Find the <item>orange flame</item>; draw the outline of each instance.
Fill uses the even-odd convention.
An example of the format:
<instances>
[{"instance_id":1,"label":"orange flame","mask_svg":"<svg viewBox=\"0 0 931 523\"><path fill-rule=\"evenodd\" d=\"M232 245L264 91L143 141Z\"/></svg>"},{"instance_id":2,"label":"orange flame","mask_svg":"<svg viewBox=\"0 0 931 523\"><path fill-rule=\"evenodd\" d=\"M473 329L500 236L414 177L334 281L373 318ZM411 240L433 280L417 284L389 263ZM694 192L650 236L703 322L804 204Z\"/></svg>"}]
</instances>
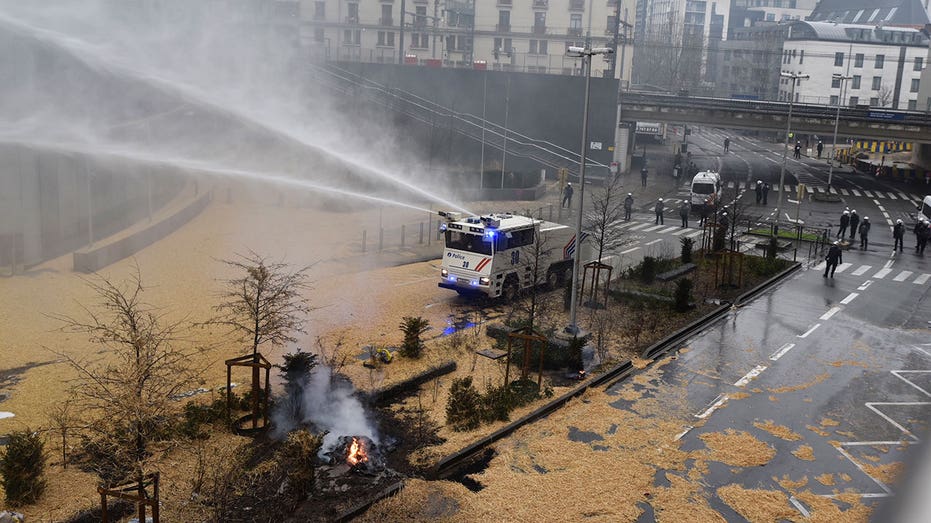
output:
<instances>
[{"instance_id":1,"label":"orange flame","mask_svg":"<svg viewBox=\"0 0 931 523\"><path fill-rule=\"evenodd\" d=\"M362 442L356 438L353 438L351 445L349 447L347 458L347 462L352 466L368 461L368 456Z\"/></svg>"}]
</instances>

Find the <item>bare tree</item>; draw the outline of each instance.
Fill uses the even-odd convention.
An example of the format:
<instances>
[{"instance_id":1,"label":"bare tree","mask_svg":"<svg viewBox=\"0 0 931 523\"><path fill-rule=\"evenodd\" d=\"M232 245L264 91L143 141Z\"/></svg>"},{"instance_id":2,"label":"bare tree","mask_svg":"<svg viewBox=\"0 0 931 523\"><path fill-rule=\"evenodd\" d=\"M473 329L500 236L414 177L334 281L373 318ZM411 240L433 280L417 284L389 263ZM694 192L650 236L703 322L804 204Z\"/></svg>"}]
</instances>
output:
<instances>
[{"instance_id":1,"label":"bare tree","mask_svg":"<svg viewBox=\"0 0 931 523\"><path fill-rule=\"evenodd\" d=\"M89 334L90 341L101 346L108 357L97 361L77 359L63 352L56 352L79 374L71 391L77 405L89 418L86 428L93 433L97 447L103 451L94 465L104 481L117 481L128 478L141 482L149 468L150 446L164 430L163 423L177 413L178 403L172 399L195 382L199 372L191 368L189 358L191 351L178 348L175 343L182 323L167 320L165 314L142 300L144 289L138 271L121 287L104 278L89 283L101 301L95 309L84 307L87 319L79 319L67 316L55 316L64 323L63 331ZM64 422L68 415L56 416Z\"/></svg>"},{"instance_id":2,"label":"bare tree","mask_svg":"<svg viewBox=\"0 0 931 523\"><path fill-rule=\"evenodd\" d=\"M879 104L879 107L886 107L890 105L893 99L894 92L893 88L886 85L882 85L879 91L877 96Z\"/></svg>"},{"instance_id":3,"label":"bare tree","mask_svg":"<svg viewBox=\"0 0 931 523\"><path fill-rule=\"evenodd\" d=\"M597 253L595 260L601 262L606 254L614 251L630 242L623 229L616 226L623 216L623 199L622 187L619 177L614 177L602 188L594 194L591 208L585 215L586 229L595 245ZM597 280L590 290L590 300L593 304L596 298L597 286L601 283Z\"/></svg>"},{"instance_id":4,"label":"bare tree","mask_svg":"<svg viewBox=\"0 0 931 523\"><path fill-rule=\"evenodd\" d=\"M210 323L228 327L239 336L238 340L251 348L254 363L260 363L259 347L264 344L279 346L296 342L295 332L305 334L304 327L305 318L311 309L302 293L310 288L307 278L308 265L290 273L287 265L281 262L271 262L251 250L248 255L239 255L238 259L222 261L227 265L243 272L242 276L224 281L226 288L220 295L221 303L214 308L218 315ZM252 367L252 404L254 416L259 415L259 398L261 394L259 366Z\"/></svg>"}]
</instances>

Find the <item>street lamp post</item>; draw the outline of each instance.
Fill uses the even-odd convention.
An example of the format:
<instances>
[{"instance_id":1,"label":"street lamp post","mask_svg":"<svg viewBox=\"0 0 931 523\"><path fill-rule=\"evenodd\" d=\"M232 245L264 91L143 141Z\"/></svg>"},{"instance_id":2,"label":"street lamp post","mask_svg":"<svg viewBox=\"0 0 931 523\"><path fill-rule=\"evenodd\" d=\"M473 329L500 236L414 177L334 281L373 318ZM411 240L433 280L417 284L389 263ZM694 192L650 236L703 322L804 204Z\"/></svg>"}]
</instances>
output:
<instances>
[{"instance_id":1,"label":"street lamp post","mask_svg":"<svg viewBox=\"0 0 931 523\"><path fill-rule=\"evenodd\" d=\"M840 83L840 89L835 120L834 131L832 145L831 156L829 160L829 174L827 183L830 191L832 184L832 177L834 165L834 161L836 157L836 145L839 123L839 119L840 109L843 104L846 81L852 79L852 76L847 76L836 73L834 73L831 79L837 79Z\"/></svg>"},{"instance_id":2,"label":"street lamp post","mask_svg":"<svg viewBox=\"0 0 931 523\"><path fill-rule=\"evenodd\" d=\"M799 80L803 79L807 79L811 76L792 73L781 72L779 76L791 79L792 85L789 100L789 110L787 118L787 124L782 164L780 173L779 186L779 194L777 202L776 217L772 233L774 237L778 236L778 226L781 214L784 190L784 180L787 162L787 155L788 147L791 131L791 122L795 93L795 87Z\"/></svg>"},{"instance_id":3,"label":"street lamp post","mask_svg":"<svg viewBox=\"0 0 931 523\"><path fill-rule=\"evenodd\" d=\"M566 329L567 333L577 336L580 331L577 324L577 310L579 294L578 282L580 273L581 251L581 241L583 217L583 201L585 185L585 175L586 153L588 145L588 119L590 95L591 63L592 55L606 55L614 52L609 48L592 48L590 42L586 41L586 47L570 46L567 51L567 55L571 57L582 58L583 67L585 76L585 84L581 142L578 196L575 233L575 250L574 254L571 287L570 322Z\"/></svg>"}]
</instances>

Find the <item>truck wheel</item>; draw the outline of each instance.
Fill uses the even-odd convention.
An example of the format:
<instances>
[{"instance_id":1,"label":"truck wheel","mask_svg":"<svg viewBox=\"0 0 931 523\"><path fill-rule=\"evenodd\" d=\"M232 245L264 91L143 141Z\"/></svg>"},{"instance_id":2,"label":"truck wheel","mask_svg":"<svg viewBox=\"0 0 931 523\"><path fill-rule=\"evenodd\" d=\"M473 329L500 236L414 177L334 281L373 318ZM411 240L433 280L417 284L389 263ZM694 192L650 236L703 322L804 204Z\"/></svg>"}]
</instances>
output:
<instances>
[{"instance_id":1,"label":"truck wheel","mask_svg":"<svg viewBox=\"0 0 931 523\"><path fill-rule=\"evenodd\" d=\"M546 289L551 290L556 289L560 283L560 275L558 271L554 270L548 270L546 277Z\"/></svg>"},{"instance_id":2,"label":"truck wheel","mask_svg":"<svg viewBox=\"0 0 931 523\"><path fill-rule=\"evenodd\" d=\"M519 290L516 280L512 279L508 279L504 284L501 296L504 301L509 303L514 301L517 298Z\"/></svg>"}]
</instances>

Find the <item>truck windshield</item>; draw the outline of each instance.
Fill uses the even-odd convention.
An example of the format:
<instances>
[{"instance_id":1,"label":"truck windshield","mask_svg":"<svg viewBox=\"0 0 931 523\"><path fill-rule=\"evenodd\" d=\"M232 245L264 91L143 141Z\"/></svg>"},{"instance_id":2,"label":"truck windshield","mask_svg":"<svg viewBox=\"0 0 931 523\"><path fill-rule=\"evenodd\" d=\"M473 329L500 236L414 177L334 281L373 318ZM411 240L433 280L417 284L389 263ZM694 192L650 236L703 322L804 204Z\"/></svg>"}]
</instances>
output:
<instances>
[{"instance_id":1,"label":"truck windshield","mask_svg":"<svg viewBox=\"0 0 931 523\"><path fill-rule=\"evenodd\" d=\"M714 184L706 183L695 183L692 187L692 192L696 194L710 194L714 193Z\"/></svg>"},{"instance_id":2,"label":"truck windshield","mask_svg":"<svg viewBox=\"0 0 931 523\"><path fill-rule=\"evenodd\" d=\"M457 231L446 230L446 247L452 249L461 250L479 254L492 255L492 242L488 242L484 241L483 236L474 234L465 233Z\"/></svg>"}]
</instances>

